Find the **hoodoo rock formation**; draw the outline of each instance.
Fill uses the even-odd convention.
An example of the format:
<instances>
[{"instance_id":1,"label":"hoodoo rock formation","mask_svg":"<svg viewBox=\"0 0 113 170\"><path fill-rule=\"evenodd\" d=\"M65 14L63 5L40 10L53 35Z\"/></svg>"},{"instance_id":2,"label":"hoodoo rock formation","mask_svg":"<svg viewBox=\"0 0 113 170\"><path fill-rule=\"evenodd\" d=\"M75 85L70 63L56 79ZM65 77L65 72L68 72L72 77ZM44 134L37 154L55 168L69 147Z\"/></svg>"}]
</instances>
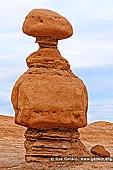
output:
<instances>
[{"instance_id":1,"label":"hoodoo rock formation","mask_svg":"<svg viewBox=\"0 0 113 170\"><path fill-rule=\"evenodd\" d=\"M25 140L26 156L26 161L34 161L47 160L52 157L79 156L88 156L89 154L86 150L85 146L81 142L79 138L79 134L78 129L87 125L87 117L88 97L86 88L82 80L75 76L70 69L70 66L67 60L63 58L57 48L58 40L64 39L69 37L73 34L73 30L71 25L68 20L57 13L46 9L33 9L27 16L25 20L22 28L24 33L31 36L36 37L36 41L39 45L39 49L35 52L28 56L26 60L29 69L19 78L14 86L12 93L12 101L15 112L15 123L27 127L25 134L26 142Z\"/></svg>"}]
</instances>

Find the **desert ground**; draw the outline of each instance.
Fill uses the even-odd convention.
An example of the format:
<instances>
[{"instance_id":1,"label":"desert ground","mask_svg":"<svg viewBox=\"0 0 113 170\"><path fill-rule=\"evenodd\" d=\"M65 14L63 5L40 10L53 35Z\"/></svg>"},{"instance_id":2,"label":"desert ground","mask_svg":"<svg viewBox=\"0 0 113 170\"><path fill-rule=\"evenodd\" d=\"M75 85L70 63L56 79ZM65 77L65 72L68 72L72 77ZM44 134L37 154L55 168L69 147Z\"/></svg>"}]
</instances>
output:
<instances>
[{"instance_id":1,"label":"desert ground","mask_svg":"<svg viewBox=\"0 0 113 170\"><path fill-rule=\"evenodd\" d=\"M24 157L25 153L24 144L25 137L24 139L24 133L26 130L26 128L19 126L14 123L14 118L9 116L5 116L1 115L0 118L0 170L51 170L100 170L113 170L113 161L105 162L82 162L77 165L77 163L73 162L62 162L64 163L57 162L59 163L53 162L49 162L45 163L41 162L37 163L26 163ZM95 122L88 125L84 128L79 129L80 134L80 138L81 140L89 151L94 145L100 144L104 146L110 153L111 157L113 157L113 123L101 121L97 122Z\"/></svg>"}]
</instances>

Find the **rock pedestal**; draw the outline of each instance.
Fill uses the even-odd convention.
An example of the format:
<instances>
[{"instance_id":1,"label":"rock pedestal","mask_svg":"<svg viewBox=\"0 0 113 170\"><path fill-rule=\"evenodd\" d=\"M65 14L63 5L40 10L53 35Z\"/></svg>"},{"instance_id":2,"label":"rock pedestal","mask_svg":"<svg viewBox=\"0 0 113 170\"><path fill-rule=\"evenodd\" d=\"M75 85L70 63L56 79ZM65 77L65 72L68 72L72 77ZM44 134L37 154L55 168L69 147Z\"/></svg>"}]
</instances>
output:
<instances>
[{"instance_id":1,"label":"rock pedestal","mask_svg":"<svg viewBox=\"0 0 113 170\"><path fill-rule=\"evenodd\" d=\"M58 158L70 157L74 156L78 157L83 156L88 156L88 154L85 147L81 142L79 138L79 133L76 129L76 131L67 131L59 129L46 130L32 129L34 128L29 129L29 127L25 134L26 141L25 142L25 147L27 152L25 157L27 161L41 161L48 160L49 162L49 159L57 157Z\"/></svg>"},{"instance_id":2,"label":"rock pedestal","mask_svg":"<svg viewBox=\"0 0 113 170\"><path fill-rule=\"evenodd\" d=\"M73 32L72 27L68 20L63 17L57 13L49 10L43 9L35 9L30 12L27 16L24 22L23 27L23 32L31 36L36 37L36 41L39 45L39 50L27 57L26 61L29 68L17 81L13 89L12 94L12 101L15 112L15 123L27 127L27 130L25 134L26 142L25 140L26 156L26 161L35 161L46 160L52 157L77 156L89 156L84 146L81 142L79 138L79 134L77 129L83 127L87 125L87 115L88 97L86 88L83 82L78 77L74 75L70 69L70 66L67 60L63 58L57 48L58 40L64 39L70 37Z\"/></svg>"}]
</instances>

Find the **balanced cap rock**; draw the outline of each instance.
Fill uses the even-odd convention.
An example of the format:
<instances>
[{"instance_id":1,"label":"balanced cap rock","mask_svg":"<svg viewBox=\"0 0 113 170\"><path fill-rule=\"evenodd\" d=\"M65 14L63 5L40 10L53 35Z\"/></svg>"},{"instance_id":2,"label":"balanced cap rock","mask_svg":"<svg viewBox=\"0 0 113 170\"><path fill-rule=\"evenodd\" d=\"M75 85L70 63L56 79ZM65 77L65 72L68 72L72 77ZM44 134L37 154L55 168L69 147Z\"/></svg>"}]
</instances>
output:
<instances>
[{"instance_id":1,"label":"balanced cap rock","mask_svg":"<svg viewBox=\"0 0 113 170\"><path fill-rule=\"evenodd\" d=\"M45 9L34 9L28 14L23 24L23 28L22 29L25 34L35 37L44 36L42 37L47 37L49 36L58 40L67 38L71 36L73 32L72 26L71 25L67 19L55 12Z\"/></svg>"},{"instance_id":2,"label":"balanced cap rock","mask_svg":"<svg viewBox=\"0 0 113 170\"><path fill-rule=\"evenodd\" d=\"M26 161L38 161L44 159L50 158L52 156L56 157L57 156L87 156L88 154L84 146L79 139L79 135L78 128L83 127L87 125L87 117L88 97L86 88L82 80L75 76L70 69L70 66L67 60L63 58L57 48L58 40L70 37L72 35L73 31L71 24L63 17L57 13L46 9L35 9L30 12L27 16L24 22L23 27L23 32L31 36L36 37L36 41L39 45L39 49L27 57L26 61L29 68L17 81L14 86L12 93L12 101L15 112L15 123L27 127L27 130L25 134L26 142L25 140L26 156Z\"/></svg>"}]
</instances>

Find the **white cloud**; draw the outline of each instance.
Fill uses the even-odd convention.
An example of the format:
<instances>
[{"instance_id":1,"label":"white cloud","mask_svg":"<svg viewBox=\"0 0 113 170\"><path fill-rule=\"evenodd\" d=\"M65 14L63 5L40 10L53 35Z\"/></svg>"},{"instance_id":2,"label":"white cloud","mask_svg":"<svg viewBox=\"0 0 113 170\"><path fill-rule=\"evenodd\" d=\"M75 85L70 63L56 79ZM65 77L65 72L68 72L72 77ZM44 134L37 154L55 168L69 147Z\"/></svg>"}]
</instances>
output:
<instances>
[{"instance_id":1,"label":"white cloud","mask_svg":"<svg viewBox=\"0 0 113 170\"><path fill-rule=\"evenodd\" d=\"M113 99L110 99L109 98L105 99L91 100L90 101L89 105L89 109L88 118L89 122L92 122L102 120L109 121L113 121Z\"/></svg>"},{"instance_id":2,"label":"white cloud","mask_svg":"<svg viewBox=\"0 0 113 170\"><path fill-rule=\"evenodd\" d=\"M108 40L109 41L98 39L100 38L95 39L91 39L89 36L85 38L87 39L75 39L67 40L67 42L63 44L63 40L61 44L60 42L60 46L59 48L63 56L68 59L72 67L72 68L81 67L85 67L100 66L104 66L113 65L113 42Z\"/></svg>"},{"instance_id":3,"label":"white cloud","mask_svg":"<svg viewBox=\"0 0 113 170\"><path fill-rule=\"evenodd\" d=\"M89 15L88 16L88 17L85 18L85 20L96 20L94 19L103 20L111 20L112 22L113 18L113 8L109 8L105 9L100 9L102 10L99 9L92 12L91 11Z\"/></svg>"},{"instance_id":4,"label":"white cloud","mask_svg":"<svg viewBox=\"0 0 113 170\"><path fill-rule=\"evenodd\" d=\"M2 0L4 1L0 1L0 23L2 23L0 28L0 32L7 32L20 31L21 29L21 27L26 15L33 9L35 8L39 8L46 7L47 5L48 0L32 0L34 1L30 0L26 0L22 1L18 0L14 1L15 0L6 1L8 0Z\"/></svg>"}]
</instances>

